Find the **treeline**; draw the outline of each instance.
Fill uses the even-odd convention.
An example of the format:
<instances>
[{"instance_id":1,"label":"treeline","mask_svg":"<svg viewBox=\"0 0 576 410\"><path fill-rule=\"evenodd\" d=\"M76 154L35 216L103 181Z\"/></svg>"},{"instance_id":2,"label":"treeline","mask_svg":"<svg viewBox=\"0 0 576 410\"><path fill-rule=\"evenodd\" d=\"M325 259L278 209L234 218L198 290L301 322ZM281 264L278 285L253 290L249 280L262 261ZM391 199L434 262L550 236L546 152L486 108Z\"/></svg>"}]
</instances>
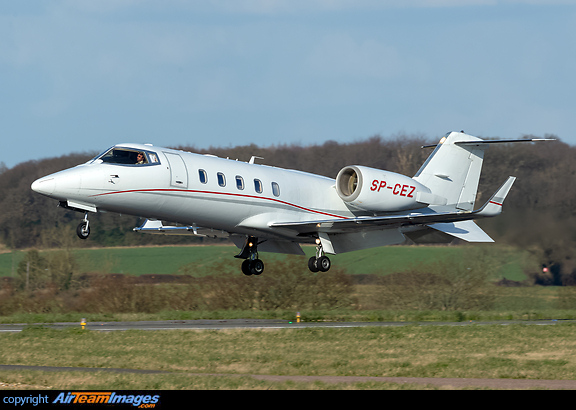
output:
<instances>
[{"instance_id":1,"label":"treeline","mask_svg":"<svg viewBox=\"0 0 576 410\"><path fill-rule=\"evenodd\" d=\"M502 216L478 222L497 241L530 249L540 257L544 271L535 279L543 284L567 284L576 281L576 267L574 251L576 243L576 148L560 141L539 143L503 144L491 146L486 153L477 202L477 207L488 199L509 174L518 177L506 202ZM0 243L9 248L32 248L94 246L115 246L201 242L201 238L142 235L132 232L132 228L142 222L140 218L111 214L99 214L91 217L92 234L88 241L79 241L73 231L83 215L58 208L56 202L31 191L30 184L37 178L87 161L97 153L83 153L22 163L12 168L0 167ZM262 158L258 163L316 173L334 178L343 166L359 164L412 176L432 151L420 147L426 143L436 143L419 136L397 135L389 138L378 136L349 143L326 142L320 145L280 145L260 147L254 145L197 150L192 147L175 147L180 149L246 161L254 155Z\"/></svg>"}]
</instances>

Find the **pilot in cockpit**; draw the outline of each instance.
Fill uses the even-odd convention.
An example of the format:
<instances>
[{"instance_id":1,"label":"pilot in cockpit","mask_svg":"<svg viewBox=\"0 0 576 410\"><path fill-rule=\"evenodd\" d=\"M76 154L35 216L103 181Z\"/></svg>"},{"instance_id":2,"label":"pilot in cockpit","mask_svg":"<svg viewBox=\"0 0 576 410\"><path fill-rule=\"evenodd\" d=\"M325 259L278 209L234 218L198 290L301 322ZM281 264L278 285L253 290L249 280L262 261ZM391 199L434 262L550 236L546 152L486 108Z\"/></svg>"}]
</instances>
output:
<instances>
[{"instance_id":1,"label":"pilot in cockpit","mask_svg":"<svg viewBox=\"0 0 576 410\"><path fill-rule=\"evenodd\" d=\"M143 164L147 163L146 157L145 157L144 153L140 152L138 152L136 162L136 164Z\"/></svg>"}]
</instances>

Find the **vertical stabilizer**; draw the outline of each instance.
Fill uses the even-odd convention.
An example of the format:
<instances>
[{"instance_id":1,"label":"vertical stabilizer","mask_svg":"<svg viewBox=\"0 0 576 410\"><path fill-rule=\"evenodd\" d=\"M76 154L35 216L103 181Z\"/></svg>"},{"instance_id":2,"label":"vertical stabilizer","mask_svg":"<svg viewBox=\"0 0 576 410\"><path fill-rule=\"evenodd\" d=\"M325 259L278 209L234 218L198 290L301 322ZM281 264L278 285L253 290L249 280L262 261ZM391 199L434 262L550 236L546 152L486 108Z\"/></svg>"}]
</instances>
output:
<instances>
[{"instance_id":1,"label":"vertical stabilizer","mask_svg":"<svg viewBox=\"0 0 576 410\"><path fill-rule=\"evenodd\" d=\"M451 132L441 139L435 149L416 174L413 179L421 183L430 189L433 194L446 198L448 205L467 211L473 211L484 156L484 152L487 147L482 139L460 132Z\"/></svg>"}]
</instances>

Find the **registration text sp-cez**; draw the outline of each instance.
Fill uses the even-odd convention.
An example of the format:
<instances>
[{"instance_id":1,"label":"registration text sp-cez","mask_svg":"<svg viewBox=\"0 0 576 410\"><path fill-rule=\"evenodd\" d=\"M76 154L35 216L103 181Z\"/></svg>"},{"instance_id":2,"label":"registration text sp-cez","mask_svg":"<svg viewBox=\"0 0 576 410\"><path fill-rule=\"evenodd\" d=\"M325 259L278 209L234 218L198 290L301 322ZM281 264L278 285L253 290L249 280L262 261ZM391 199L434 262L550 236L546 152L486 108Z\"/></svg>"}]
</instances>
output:
<instances>
[{"instance_id":1,"label":"registration text sp-cez","mask_svg":"<svg viewBox=\"0 0 576 410\"><path fill-rule=\"evenodd\" d=\"M380 192L381 189L386 188L391 190L392 194L401 196L406 197L413 198L413 194L416 188L415 186L404 184L387 185L386 181L374 179L372 182L370 189L372 191Z\"/></svg>"}]
</instances>

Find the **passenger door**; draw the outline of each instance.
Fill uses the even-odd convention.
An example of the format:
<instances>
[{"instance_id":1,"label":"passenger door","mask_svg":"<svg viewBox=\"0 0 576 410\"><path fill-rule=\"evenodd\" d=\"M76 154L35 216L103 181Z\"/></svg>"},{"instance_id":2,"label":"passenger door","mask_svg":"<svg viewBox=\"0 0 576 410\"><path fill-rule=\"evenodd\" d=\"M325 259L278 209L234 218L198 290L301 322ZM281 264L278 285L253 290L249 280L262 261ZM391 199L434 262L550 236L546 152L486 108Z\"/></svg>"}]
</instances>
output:
<instances>
[{"instance_id":1,"label":"passenger door","mask_svg":"<svg viewBox=\"0 0 576 410\"><path fill-rule=\"evenodd\" d=\"M170 184L171 186L186 189L188 186L188 178L187 169L182 157L178 154L168 152L164 152L170 166L170 171L171 179Z\"/></svg>"}]
</instances>

